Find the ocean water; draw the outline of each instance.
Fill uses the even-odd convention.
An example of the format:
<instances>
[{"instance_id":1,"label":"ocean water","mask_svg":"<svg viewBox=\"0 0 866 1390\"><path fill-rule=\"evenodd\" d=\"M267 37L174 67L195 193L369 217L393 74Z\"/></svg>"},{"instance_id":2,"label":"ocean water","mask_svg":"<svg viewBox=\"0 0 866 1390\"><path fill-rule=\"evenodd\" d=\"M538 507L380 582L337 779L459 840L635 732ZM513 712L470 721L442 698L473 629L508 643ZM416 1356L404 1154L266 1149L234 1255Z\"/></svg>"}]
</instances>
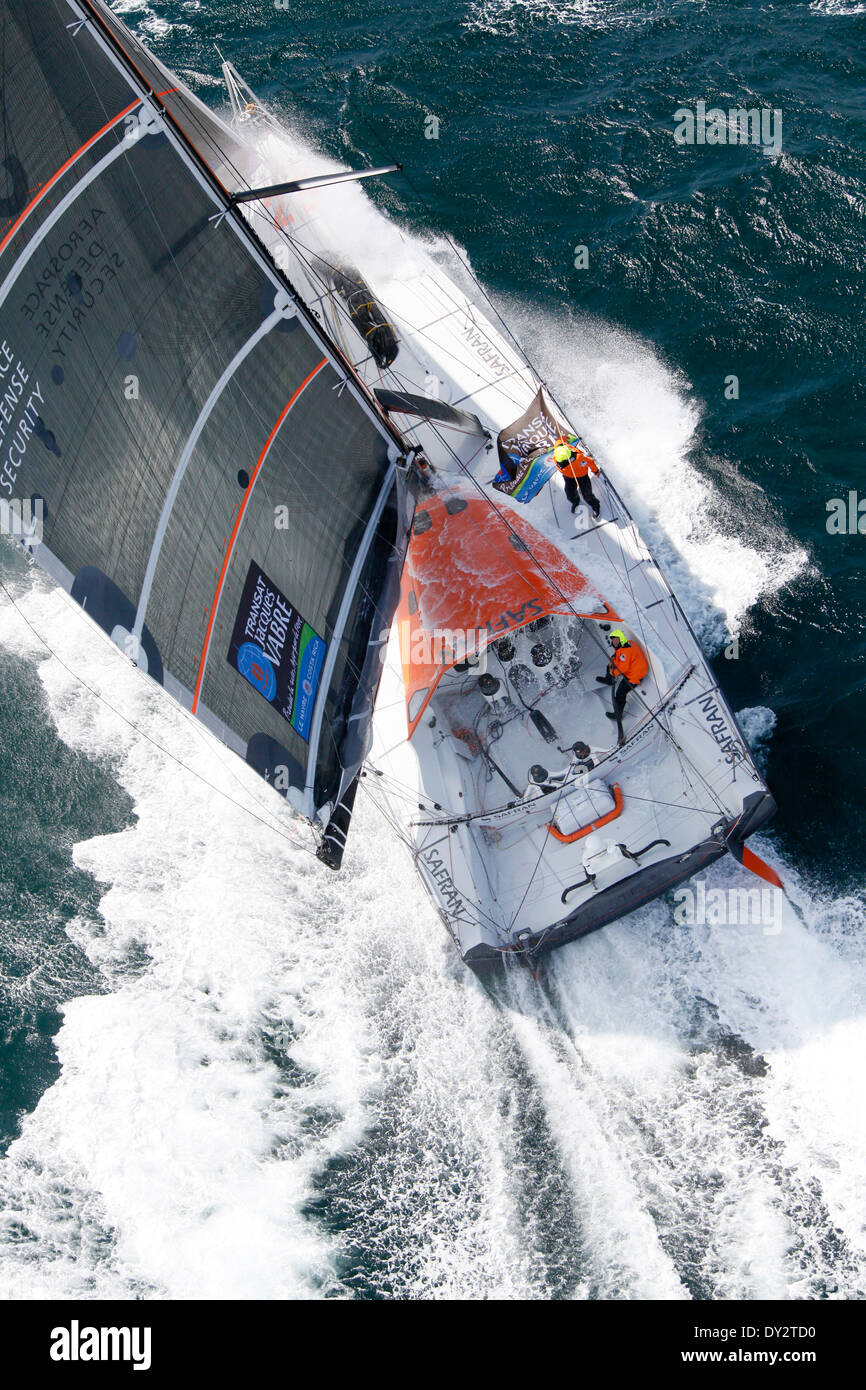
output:
<instances>
[{"instance_id":1,"label":"ocean water","mask_svg":"<svg viewBox=\"0 0 866 1390\"><path fill-rule=\"evenodd\" d=\"M355 164L399 159L407 174L376 185L354 235L374 238L382 211L401 223L414 255L430 255L458 278L465 259L616 480L707 647L780 804L757 848L783 872L789 895L778 934L753 926L679 926L667 899L553 955L540 983L517 971L493 998L457 961L399 842L362 798L343 872L333 877L312 858L309 841L250 773L127 665L48 582L4 549L0 573L18 608L0 592L0 800L0 1296L32 1297L862 1298L866 1292L866 1130L860 1076L864 1042L864 536L829 533L827 502L866 487L862 265L866 256L866 5L846 1L468 0L423 9L404 0L309 0L286 11L261 0L118 0L117 12L208 101L221 102L216 43L312 153ZM673 113L697 103L781 109L782 150L675 145ZM745 885L742 869L726 860L708 874L708 887ZM575 246L588 246L589 268L575 269Z\"/></svg>"}]
</instances>

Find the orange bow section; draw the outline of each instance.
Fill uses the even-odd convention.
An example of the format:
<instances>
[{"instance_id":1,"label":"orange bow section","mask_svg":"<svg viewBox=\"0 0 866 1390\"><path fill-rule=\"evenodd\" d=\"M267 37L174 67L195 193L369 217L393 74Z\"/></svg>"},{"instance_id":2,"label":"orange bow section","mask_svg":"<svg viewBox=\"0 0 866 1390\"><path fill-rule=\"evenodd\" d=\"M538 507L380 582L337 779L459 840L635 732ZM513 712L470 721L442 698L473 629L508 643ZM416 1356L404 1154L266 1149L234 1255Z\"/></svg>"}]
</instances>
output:
<instances>
[{"instance_id":1,"label":"orange bow section","mask_svg":"<svg viewBox=\"0 0 866 1390\"><path fill-rule=\"evenodd\" d=\"M467 655L479 654L491 642L543 616L557 614L615 622L618 616L558 547L518 514L503 517L489 501L454 491L421 500L416 514L403 577L398 623L410 738L443 673Z\"/></svg>"}]
</instances>

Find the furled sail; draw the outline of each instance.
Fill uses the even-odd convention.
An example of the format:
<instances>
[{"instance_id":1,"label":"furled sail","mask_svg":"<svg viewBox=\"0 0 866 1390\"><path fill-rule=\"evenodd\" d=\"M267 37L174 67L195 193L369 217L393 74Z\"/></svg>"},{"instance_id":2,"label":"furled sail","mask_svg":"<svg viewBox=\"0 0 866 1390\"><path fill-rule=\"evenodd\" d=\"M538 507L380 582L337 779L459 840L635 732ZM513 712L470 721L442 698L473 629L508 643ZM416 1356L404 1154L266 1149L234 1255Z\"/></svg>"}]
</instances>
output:
<instances>
[{"instance_id":1,"label":"furled sail","mask_svg":"<svg viewBox=\"0 0 866 1390\"><path fill-rule=\"evenodd\" d=\"M323 856L338 864L357 771L366 753L382 640L394 616L412 506L399 471L402 438L265 252L226 193L238 150L231 132L141 47L97 0L2 0L0 37L0 499L35 499L42 511L41 541L33 543L35 557L132 658L309 817L331 822Z\"/></svg>"}]
</instances>

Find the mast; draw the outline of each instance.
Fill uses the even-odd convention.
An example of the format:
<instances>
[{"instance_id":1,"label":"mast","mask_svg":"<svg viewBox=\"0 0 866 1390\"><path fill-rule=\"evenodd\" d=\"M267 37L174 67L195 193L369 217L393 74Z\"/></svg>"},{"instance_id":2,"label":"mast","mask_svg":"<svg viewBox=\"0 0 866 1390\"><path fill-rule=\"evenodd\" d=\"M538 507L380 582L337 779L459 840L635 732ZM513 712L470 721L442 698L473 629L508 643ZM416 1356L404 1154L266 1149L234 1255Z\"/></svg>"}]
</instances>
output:
<instances>
[{"instance_id":1,"label":"mast","mask_svg":"<svg viewBox=\"0 0 866 1390\"><path fill-rule=\"evenodd\" d=\"M350 792L364 759L379 675L379 635L391 626L412 512L404 438L233 202L232 184L244 185L247 150L224 124L128 33L100 0L5 0L0 17L0 130L15 182L0 224L0 371L15 418L0 425L5 492L42 501L45 523L34 557L126 654L309 819L325 824L339 810L344 829ZM33 104L45 113L41 128L32 119Z\"/></svg>"},{"instance_id":2,"label":"mast","mask_svg":"<svg viewBox=\"0 0 866 1390\"><path fill-rule=\"evenodd\" d=\"M382 408L372 392L343 351L322 326L284 271L275 262L253 228L236 206L240 200L228 190L191 140L162 97L156 93L101 12L100 0L67 0L86 11L104 38L137 84L144 88L145 97L171 125L173 133L181 143L187 156L208 181L212 190L224 205L223 217L231 218L239 232L266 258L270 271L281 280L304 318L310 332L345 377L347 385L365 409L389 435L398 454L404 456L410 452L410 446ZM267 196L266 191L253 196Z\"/></svg>"}]
</instances>

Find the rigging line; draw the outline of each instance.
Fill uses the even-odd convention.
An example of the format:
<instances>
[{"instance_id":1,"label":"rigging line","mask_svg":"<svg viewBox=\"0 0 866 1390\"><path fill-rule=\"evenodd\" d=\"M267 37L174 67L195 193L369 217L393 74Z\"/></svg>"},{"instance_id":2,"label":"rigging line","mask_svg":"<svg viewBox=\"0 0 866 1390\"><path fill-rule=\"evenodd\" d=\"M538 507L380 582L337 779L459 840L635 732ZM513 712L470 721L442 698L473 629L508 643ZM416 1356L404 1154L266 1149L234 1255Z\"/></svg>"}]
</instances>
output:
<instances>
[{"instance_id":1,"label":"rigging line","mask_svg":"<svg viewBox=\"0 0 866 1390\"><path fill-rule=\"evenodd\" d=\"M442 434L441 423L432 417L423 417L423 425L433 434L444 451L451 456L452 460L460 466L461 458L450 441ZM403 375L391 365L386 370L388 376L392 378L395 385L408 395L414 394L418 384L410 377ZM489 432L485 431L485 435L478 447L467 461L466 466L474 462L478 455L492 442ZM478 438L477 434L466 431L460 431L468 438ZM419 426L413 426L405 432L417 434Z\"/></svg>"},{"instance_id":2,"label":"rigging line","mask_svg":"<svg viewBox=\"0 0 866 1390\"><path fill-rule=\"evenodd\" d=\"M416 788L403 782L392 773L383 770L375 765L372 760L368 760L368 765L383 785L390 784L391 789L390 794L403 796L405 800L420 809L422 800L434 804L432 797L426 796ZM455 813L445 810L446 823L450 823L455 817ZM388 791L387 785L384 790Z\"/></svg>"},{"instance_id":3,"label":"rigging line","mask_svg":"<svg viewBox=\"0 0 866 1390\"><path fill-rule=\"evenodd\" d=\"M446 440L442 440L438 430L431 421L431 427L440 439L440 441L447 450L474 487L492 508L511 534L522 542L522 539L508 519L507 515L489 494L484 486L469 470L469 466L477 456L483 446L479 446L474 455L465 463ZM549 576L530 548L529 553L535 566L569 607L574 617L580 617L573 605L573 601L568 599L553 579ZM614 570L618 574L616 567L607 555L605 550L606 557ZM601 473L602 479L607 487L607 474ZM626 511L625 516L630 524L635 525ZM595 587L593 583L592 587L595 592ZM633 590L632 595L634 601Z\"/></svg>"},{"instance_id":4,"label":"rigging line","mask_svg":"<svg viewBox=\"0 0 866 1390\"><path fill-rule=\"evenodd\" d=\"M291 243L304 262L311 276L316 278L325 286L325 280L306 257L311 255L325 264L329 264L324 258L305 248L283 228L277 228ZM472 458L465 464L460 458L449 441L445 438L437 425L432 421L429 420L424 422L438 440L443 449L447 451L462 470L468 473L468 464L472 462ZM392 376L398 385L403 387L412 386L416 384L408 378L401 376L400 372L391 365L387 370L388 375ZM633 529L634 523L627 511L622 507L623 518ZM615 573L620 574L607 552L606 548L602 547ZM501 517L503 515L489 497L485 490L482 494L495 508ZM629 584L629 589L631 593L633 603L637 608L637 602L634 595L633 585ZM616 502L620 502L618 495L615 491L615 489L611 489ZM480 491L480 485L472 476L471 480ZM538 563L533 555L533 559L538 567L544 573L543 569ZM606 485L608 481L606 475L601 475ZM481 445L473 457L477 457L481 450ZM660 639L667 648L668 645L658 633ZM569 602L561 592L557 589L563 599L567 602ZM384 301L380 301L386 310L387 306ZM269 224L273 223L272 216L269 220ZM628 574L626 570L626 579L628 579ZM307 256L303 254L306 250ZM575 611L572 604L572 611ZM508 527L512 530L513 534L513 528ZM410 328L414 327L410 324Z\"/></svg>"},{"instance_id":5,"label":"rigging line","mask_svg":"<svg viewBox=\"0 0 866 1390\"><path fill-rule=\"evenodd\" d=\"M422 804L419 798L419 793L380 769L374 768L377 779L376 785L381 785L386 794L397 800L402 800L408 805L420 809ZM429 801L431 798L423 798Z\"/></svg>"},{"instance_id":6,"label":"rigging line","mask_svg":"<svg viewBox=\"0 0 866 1390\"><path fill-rule=\"evenodd\" d=\"M520 542L519 549L529 555L534 566L567 606L571 614L580 621L584 621L574 606L578 598L571 599L565 594L520 535L496 501L489 495L484 486L469 470L468 465L457 459L460 469L475 489L491 508L510 535ZM520 573L507 556L505 556L514 573ZM591 585L592 593L603 599Z\"/></svg>"},{"instance_id":7,"label":"rigging line","mask_svg":"<svg viewBox=\"0 0 866 1390\"><path fill-rule=\"evenodd\" d=\"M419 845L408 834L403 825L394 818L387 801L383 805L373 791L377 784L362 781L360 785L377 807L382 815L409 849L414 861L418 860L421 854L448 841L452 881L457 885L454 875L450 844L451 838L450 831L437 840ZM497 935L502 936L503 930L502 923L485 911L475 899L463 889L458 889L463 903L464 910L474 924L480 927L487 925L492 928ZM471 899L471 905L465 899ZM494 900L498 901L494 892Z\"/></svg>"},{"instance_id":8,"label":"rigging line","mask_svg":"<svg viewBox=\"0 0 866 1390\"><path fill-rule=\"evenodd\" d=\"M640 567L648 560L654 565L657 574L661 575L658 565L646 546L633 519L629 518L630 526L636 546L643 546L647 551L647 556L642 558L637 565L625 568L625 576L635 607L638 612L641 625L641 630L643 634L643 622L647 621L650 628L659 638L670 652L670 647L652 621L646 618L647 608L643 605L639 605L635 595L634 588L631 578L632 571ZM688 654L684 643L680 642L680 650L682 658L688 661Z\"/></svg>"},{"instance_id":9,"label":"rigging line","mask_svg":"<svg viewBox=\"0 0 866 1390\"><path fill-rule=\"evenodd\" d=\"M465 463L454 450L448 441L442 438L441 433L435 423L428 422L432 431L437 437L445 450L449 452L461 471L469 480L471 484L504 525L510 535L520 541L520 549L529 555L535 568L545 579L568 607L572 615L581 620L574 605L577 599L570 599L548 573L530 547L528 547L502 510L489 495L485 488L470 471L470 466L486 446L486 441L482 442L471 457ZM516 576L520 579L524 577L507 554L502 554L501 557ZM478 528L475 520L471 519L474 527Z\"/></svg>"},{"instance_id":10,"label":"rigging line","mask_svg":"<svg viewBox=\"0 0 866 1390\"><path fill-rule=\"evenodd\" d=\"M230 226L248 251L253 247L255 256L289 293L297 305L299 314L311 336L339 366L365 414L375 422L381 434L402 450L404 441L396 428L380 408L367 385L343 357L338 347L315 320L303 298L298 295L285 273L277 267L250 224L239 214L231 201L231 195L182 125L164 104L159 103L159 108L174 130L176 148L181 151L185 162L193 169L197 180L210 194L221 208L222 218L229 217ZM128 76L128 70L132 70L152 100L158 101L156 93L104 16L93 7L92 0L68 0L77 8L85 7L95 18L94 30L114 65L125 71L131 87L136 88Z\"/></svg>"},{"instance_id":11,"label":"rigging line","mask_svg":"<svg viewBox=\"0 0 866 1390\"><path fill-rule=\"evenodd\" d=\"M509 330L509 334L517 347L516 367L508 363L509 370L497 376L491 375L485 380L474 362L462 364L470 366L482 380L482 384L452 403L456 405L471 399L482 391L492 386L499 386L515 377L520 377L522 385L534 393L543 385L552 399L552 393L532 366ZM426 270L419 279L426 277L431 280L437 293L452 305L450 315L466 314L476 332L498 334L497 328L482 315L480 324L475 317L476 306L465 295L462 302L451 294L452 282L437 269L432 273ZM518 398L507 389L502 392L516 404L520 404ZM508 343L502 342L502 348L507 357L513 351ZM473 282L479 290L484 291L474 274ZM458 296L464 292L455 285Z\"/></svg>"},{"instance_id":12,"label":"rigging line","mask_svg":"<svg viewBox=\"0 0 866 1390\"><path fill-rule=\"evenodd\" d=\"M445 344L434 338L424 329L412 323L404 312L392 314L393 320L401 325L405 339L406 327L415 338L429 340L438 354L448 357L461 368L475 370L474 364L468 362ZM495 386L499 388L503 397L511 403L515 410L521 412L527 408L525 399L504 388L502 384L508 377L485 380L477 387L454 400L446 403L456 408L467 402L474 402L474 398L484 390ZM509 377L520 375L516 369L509 373ZM384 301L380 301L386 309L387 305ZM393 367L388 367L387 371L394 371Z\"/></svg>"},{"instance_id":13,"label":"rigging line","mask_svg":"<svg viewBox=\"0 0 866 1390\"><path fill-rule=\"evenodd\" d=\"M373 804L395 833L400 841L405 844L416 866L420 856L424 851L437 847L451 838L450 833L435 842L419 847L406 833L399 822L395 820L387 806L387 802L383 804L367 784L361 783L362 789L366 792ZM462 890L458 889L461 899L461 919L480 928L488 926L498 935L502 937L502 926L473 900L467 901L468 895ZM446 915L445 923L455 945L460 951L460 943ZM422 881L437 910L439 906L422 873Z\"/></svg>"},{"instance_id":14,"label":"rigging line","mask_svg":"<svg viewBox=\"0 0 866 1390\"><path fill-rule=\"evenodd\" d=\"M642 642L647 649L651 646L647 638L644 625L644 615L643 610L636 597L628 568L626 568L623 576L631 599L632 610L635 616L635 624L638 628ZM660 643L674 660L675 655L668 643L658 630L650 623L649 625ZM609 557L605 543L605 538L601 537L598 544L616 572L616 567L613 561Z\"/></svg>"},{"instance_id":15,"label":"rigging line","mask_svg":"<svg viewBox=\"0 0 866 1390\"><path fill-rule=\"evenodd\" d=\"M275 228L288 241L298 258L304 265L311 279L317 280L323 287L323 293L316 297L319 303L328 297L325 279L312 262L318 261L332 269L341 269L341 265L333 266L322 252L303 246L297 235L274 223L273 218L259 212L266 217L269 228ZM443 344L432 338L426 329L412 323L405 313L397 313L390 310L388 303L377 294L377 301L388 315L392 326L399 323L405 341L407 328L414 337L430 339L437 351L452 359L461 367L474 370L474 364L469 363ZM506 378L488 380L481 386L452 402L447 403L457 406L490 386L498 385ZM503 389L502 394L519 410L525 409L525 402L518 396ZM337 305L338 312L354 327L349 310L342 305ZM391 364L384 371L399 380L399 372ZM356 366L356 371L373 356L368 353ZM445 317L449 317L457 311L451 310ZM510 375L519 374L513 371Z\"/></svg>"},{"instance_id":16,"label":"rigging line","mask_svg":"<svg viewBox=\"0 0 866 1390\"><path fill-rule=\"evenodd\" d=\"M438 351L453 359L460 366L474 371L481 379L482 384L450 404L458 405L491 386L499 386L504 396L518 409L523 409L526 403L517 395L501 386L502 382L531 370L527 363L522 363L504 376L485 378L478 372L476 363L461 356L430 335L429 328L461 312L468 313L474 306L467 299L463 305L451 298L448 288L428 271L416 279L429 275L433 279L439 294L446 297L454 307L426 325L414 324L404 311L393 311L377 291L376 300L387 314L392 327L398 324L403 328L408 328L415 337L429 339ZM342 270L343 262L336 265L327 259L326 248L313 248L301 242L301 232L294 232L278 223L272 214L256 207L254 214L264 217L270 230L274 230L290 244L298 258L303 261L310 276L324 287L314 302L322 303L328 296L326 282L314 262L325 265L331 270ZM340 313L351 321L351 315L347 308L339 306ZM523 380L525 385L538 387L541 383ZM362 361L366 362L371 357L369 353ZM491 332L497 331L490 325Z\"/></svg>"},{"instance_id":17,"label":"rigging line","mask_svg":"<svg viewBox=\"0 0 866 1390\"><path fill-rule=\"evenodd\" d=\"M187 764L137 725L107 700L103 694L91 686L60 657L25 614L3 581L0 579L0 587L21 618L53 659L86 690L126 724L140 737L146 740L172 761L195 777L206 786L263 826L272 831L294 848L315 857L315 851L295 839L286 831L252 811Z\"/></svg>"},{"instance_id":18,"label":"rigging line","mask_svg":"<svg viewBox=\"0 0 866 1390\"><path fill-rule=\"evenodd\" d=\"M639 691L635 691L637 699L647 712L650 720L656 723L672 745L682 765L683 759L689 765L708 795L716 801L718 810L726 814L728 809L713 785L703 775L676 739L672 731L660 717L666 712L668 699L680 689L687 679L690 679L696 668L694 663L685 677L678 680L668 696L664 697L661 705L655 708L648 705L646 701ZM736 774L736 764L733 769Z\"/></svg>"},{"instance_id":19,"label":"rigging line","mask_svg":"<svg viewBox=\"0 0 866 1390\"><path fill-rule=\"evenodd\" d=\"M391 810L387 801L382 801L365 782L359 781L359 787L367 796L395 833L400 841L408 847L410 851L414 851L414 847L410 838Z\"/></svg>"},{"instance_id":20,"label":"rigging line","mask_svg":"<svg viewBox=\"0 0 866 1390\"><path fill-rule=\"evenodd\" d=\"M489 294L479 280L467 259L465 259L448 233L440 230L441 234L464 269L490 306L520 357L541 383L542 377L524 349L518 342ZM351 102L351 94L347 82L329 68L307 36L291 10L285 12L287 20L297 32L325 75L329 78L331 87L341 89L347 99ZM436 217L434 211L403 169L402 178L436 226ZM389 152L384 140L370 120L362 114L358 114L360 121L374 136L392 164L396 162ZM551 398L560 410L562 406L551 391Z\"/></svg>"},{"instance_id":21,"label":"rigging line","mask_svg":"<svg viewBox=\"0 0 866 1390\"><path fill-rule=\"evenodd\" d=\"M694 703L701 699L705 699L716 694L720 699L725 700L720 686L716 680L714 674L711 673L713 681L712 685L702 690L695 696L686 701L680 708L684 710L690 707Z\"/></svg>"},{"instance_id":22,"label":"rigging line","mask_svg":"<svg viewBox=\"0 0 866 1390\"><path fill-rule=\"evenodd\" d=\"M487 492L482 491L481 486L471 473L468 473L468 467L461 463L461 460L457 459L457 463L459 463L461 468L470 480L475 486L482 494L488 501L495 511L505 522L510 531L514 534L513 527L510 526L505 517L498 507L495 502L488 498ZM687 756L677 743L670 731L665 725L659 722L659 727L662 728L663 733L667 735L674 747L674 749L677 749L677 753L685 758ZM605 539L599 537L599 546L601 546L602 551L605 555L608 563L609 563L613 570L615 574L619 574L619 571L607 551L607 547L605 544ZM638 621L641 621L641 610L638 605L637 599L634 594L634 588L631 584L630 578L628 578L628 574L626 574L626 580L631 593L632 605L638 614ZM694 769L696 774L710 796L717 799L719 795L710 784L706 782L705 778L703 778L701 773L699 773L698 769ZM571 612L573 612L575 617L577 617L577 613L574 608L573 603L568 599L566 597L555 581L551 580L550 581L551 586L556 589L556 592L559 592L560 596L571 608ZM597 646L602 651L603 655L607 655L604 647L603 649L603 643L601 637L599 637L598 632L595 627L592 627L590 631L592 632L592 638L594 638ZM649 711L647 712L652 714L653 719L657 719L657 712L653 713L652 710L641 697L638 691L638 698L644 706L644 708ZM624 517L626 517L629 525L633 530L637 531L637 526L636 528L634 522L623 507ZM657 634L660 640L670 653L671 656L676 656L676 655L664 639L661 634ZM545 577L549 577L544 569L533 554L532 559L542 574L545 574ZM719 809L722 810L726 809L719 799ZM620 502L619 493L613 493L616 498L617 502ZM646 638L641 626L641 635L646 643ZM688 654L683 648L683 655L688 656ZM695 767L694 766L689 759L689 766ZM587 626L587 620L581 620L584 621L584 626ZM657 628L653 627L653 632L655 632ZM511 569L514 569L513 565Z\"/></svg>"},{"instance_id":23,"label":"rigging line","mask_svg":"<svg viewBox=\"0 0 866 1390\"><path fill-rule=\"evenodd\" d=\"M682 609L669 583L659 567L652 553L640 535L635 522L628 511L614 484L608 480L608 486L613 495L622 515L634 533L636 539L647 551L655 567L661 583L666 592L666 596L670 598L674 607L675 618ZM680 643L680 651L683 658L687 660L689 654L684 642L677 636L675 640ZM649 620L654 633L658 631ZM616 572L616 567L613 561L609 561ZM649 610L644 609L644 613Z\"/></svg>"},{"instance_id":24,"label":"rigging line","mask_svg":"<svg viewBox=\"0 0 866 1390\"><path fill-rule=\"evenodd\" d=\"M174 266L179 283L183 283L183 278L180 267L171 246L168 242L157 219L153 216L146 192L131 161L126 160L125 164L133 180L138 187L143 201L143 205L147 208L162 239L167 254ZM246 402L252 415L266 428L268 423L263 411L259 410L247 394L245 390L240 384L234 383ZM288 441L284 439L283 444L294 459L310 476L315 476L314 471L304 458L298 455ZM216 350L216 345L206 320L200 319L202 326L207 334L216 359L222 360L220 355ZM367 520L353 509L341 498L340 503L350 514L354 519L365 524ZM378 613L379 607L372 595L368 593L364 586L359 586ZM88 72L88 79L94 93L98 95L96 86ZM342 563L347 568L351 568L349 561L346 557L342 556ZM388 542L390 549L397 553L397 548L392 542ZM149 464L149 472L153 478L153 469ZM142 79L149 90L149 85ZM145 97L138 100L144 101ZM356 676L359 671L355 670Z\"/></svg>"},{"instance_id":25,"label":"rigging line","mask_svg":"<svg viewBox=\"0 0 866 1390\"><path fill-rule=\"evenodd\" d=\"M713 816L717 815L718 807L708 808L681 802L674 803L654 797L643 797L629 791L628 796L629 801L643 802L650 805L659 806ZM506 807L469 813L451 820L445 818L434 820L412 822L418 826L431 826L449 824L458 824L495 815L501 810L510 808ZM693 784L687 775L685 768L681 765L680 770L690 789L694 789ZM576 785L571 782L570 786Z\"/></svg>"},{"instance_id":26,"label":"rigging line","mask_svg":"<svg viewBox=\"0 0 866 1390\"><path fill-rule=\"evenodd\" d=\"M627 568L621 572L609 552L605 536L599 536L598 541L599 548L616 576L625 582L630 595L633 609L637 616L637 621L643 642L649 646L644 629L645 610L639 603L635 595L634 588ZM687 660L690 655L682 643L678 653L652 621L647 619L648 625L659 642L674 660ZM628 518L630 525L635 524Z\"/></svg>"},{"instance_id":27,"label":"rigging line","mask_svg":"<svg viewBox=\"0 0 866 1390\"><path fill-rule=\"evenodd\" d=\"M466 908L464 902L464 911L476 913L476 925L483 926L486 922L501 940L507 940L508 929L490 913L485 911L477 900L473 898L471 908ZM449 867L452 882L457 886L457 881L454 870L453 853L454 835L450 829L447 835ZM481 855L481 860L490 893L493 900L501 910L501 905L492 884L486 856ZM461 893L461 899L471 896L466 893Z\"/></svg>"},{"instance_id":28,"label":"rigging line","mask_svg":"<svg viewBox=\"0 0 866 1390\"><path fill-rule=\"evenodd\" d=\"M738 767L748 768L750 762L754 767L754 761L744 737L741 741L746 749L746 758L737 758L730 766L735 774ZM683 722L690 723L700 734L710 736L709 731L705 725L701 725L695 718L692 711L689 711L688 715L683 715ZM719 693L719 698L724 704L723 697ZM736 728L731 732L736 735Z\"/></svg>"},{"instance_id":29,"label":"rigging line","mask_svg":"<svg viewBox=\"0 0 866 1390\"><path fill-rule=\"evenodd\" d=\"M541 848L538 853L535 865L530 876L519 904L511 918L508 930L512 935L517 920L523 907L548 846L548 833L545 828L542 832ZM566 784L562 783L559 790L559 794L551 808L551 824L555 819L557 809L566 789ZM574 790L573 784L570 789Z\"/></svg>"},{"instance_id":30,"label":"rigging line","mask_svg":"<svg viewBox=\"0 0 866 1390\"><path fill-rule=\"evenodd\" d=\"M425 844L414 851L417 860L422 852L447 841L450 873L452 883L460 894L463 913L467 915L472 923L481 928L487 925L501 940L507 937L508 929L490 913L482 907L476 895L477 891L474 884L475 893L471 894L460 888L454 875L453 852L452 847L453 835L450 831L440 840L434 841L432 845ZM489 873L482 857L482 863L493 900L499 905L499 901L491 885Z\"/></svg>"},{"instance_id":31,"label":"rigging line","mask_svg":"<svg viewBox=\"0 0 866 1390\"><path fill-rule=\"evenodd\" d=\"M668 703L691 675L691 671L685 673L654 707L649 705L639 691L635 691L636 697L646 712L646 718L640 723L644 725L654 722L671 743L682 768L683 761L687 762L708 795L717 802L717 810L727 813L727 808L715 788L701 773L677 741L670 729L660 717L666 712ZM637 730L633 730L629 737Z\"/></svg>"},{"instance_id":32,"label":"rigging line","mask_svg":"<svg viewBox=\"0 0 866 1390\"><path fill-rule=\"evenodd\" d=\"M707 794L716 801L718 811L727 816L729 812L720 794L699 769L677 741L670 729L666 727L659 717L660 712L653 716L655 720L675 749L682 769L684 762L690 768Z\"/></svg>"}]
</instances>

